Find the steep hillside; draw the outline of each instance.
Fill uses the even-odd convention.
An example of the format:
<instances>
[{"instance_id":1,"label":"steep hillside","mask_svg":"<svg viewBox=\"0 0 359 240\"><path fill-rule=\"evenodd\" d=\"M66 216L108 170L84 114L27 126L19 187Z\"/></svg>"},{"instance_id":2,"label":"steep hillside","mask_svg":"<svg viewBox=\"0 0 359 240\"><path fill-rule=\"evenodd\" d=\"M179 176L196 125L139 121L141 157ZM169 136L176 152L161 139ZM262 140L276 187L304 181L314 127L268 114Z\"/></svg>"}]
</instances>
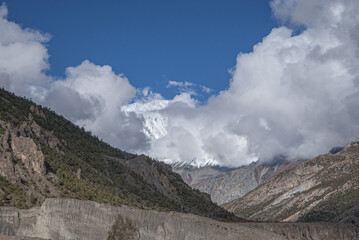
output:
<instances>
[{"instance_id":1,"label":"steep hillside","mask_svg":"<svg viewBox=\"0 0 359 240\"><path fill-rule=\"evenodd\" d=\"M269 162L254 162L248 165L233 169L215 166L208 166L199 168L191 166L179 166L181 167L174 166L173 170L181 175L183 180L193 188L201 191L210 194L212 201L221 204L227 203L235 199L240 198L263 182L264 182L281 172L294 167L303 162L305 160L288 161L283 157L278 157Z\"/></svg>"},{"instance_id":2,"label":"steep hillside","mask_svg":"<svg viewBox=\"0 0 359 240\"><path fill-rule=\"evenodd\" d=\"M270 221L283 221L287 222L302 221L306 222L319 221L335 221L350 222L359 226L358 216L359 192L359 142L351 142L338 152L321 155L294 168L281 173L261 185L241 198L224 205L226 209L234 213L238 216L242 216L253 220Z\"/></svg>"},{"instance_id":3,"label":"steep hillside","mask_svg":"<svg viewBox=\"0 0 359 240\"><path fill-rule=\"evenodd\" d=\"M1 205L27 208L41 204L46 197L59 198L74 198L84 200L90 200L118 205L124 204L141 208L165 211L171 210L190 213L217 218L231 218L230 214L210 201L209 196L193 190L182 181L179 175L173 173L170 166L153 160L146 156L130 154L114 148L81 129L49 109L38 106L29 100L18 97L0 88L0 190Z\"/></svg>"}]
</instances>

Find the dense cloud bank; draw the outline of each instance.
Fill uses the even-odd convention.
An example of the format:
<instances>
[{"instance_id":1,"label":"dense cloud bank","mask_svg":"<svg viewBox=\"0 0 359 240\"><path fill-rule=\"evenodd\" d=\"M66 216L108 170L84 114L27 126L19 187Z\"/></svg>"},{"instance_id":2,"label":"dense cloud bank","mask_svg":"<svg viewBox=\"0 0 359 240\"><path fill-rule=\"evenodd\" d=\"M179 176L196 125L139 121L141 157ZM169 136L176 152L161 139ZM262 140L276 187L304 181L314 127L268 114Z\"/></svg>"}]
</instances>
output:
<instances>
[{"instance_id":1,"label":"dense cloud bank","mask_svg":"<svg viewBox=\"0 0 359 240\"><path fill-rule=\"evenodd\" d=\"M263 40L254 46L252 52L238 55L236 65L233 69L229 88L211 97L206 105L200 105L196 100L195 84L187 82L169 82L168 87L179 87L183 92L173 99L165 99L148 89L137 89L131 85L125 76L113 72L110 66L99 66L86 60L78 66L67 68L65 79L54 79L43 72L49 68L46 44L51 36L31 29L23 29L17 24L7 20L7 8L4 3L0 9L0 85L18 94L30 97L40 104L47 105L77 124L84 127L114 145L129 151L148 154L159 159L179 162L195 160L196 164L204 164L208 161L227 166L236 166L248 163L257 159L268 159L278 154L284 154L291 158L310 157L328 151L332 146L342 145L351 140L359 139L359 2L355 0L274 0L270 3L274 14L284 26L273 29ZM210 89L197 85L203 91L210 93ZM293 29L303 29L299 34L293 34Z\"/></svg>"}]
</instances>

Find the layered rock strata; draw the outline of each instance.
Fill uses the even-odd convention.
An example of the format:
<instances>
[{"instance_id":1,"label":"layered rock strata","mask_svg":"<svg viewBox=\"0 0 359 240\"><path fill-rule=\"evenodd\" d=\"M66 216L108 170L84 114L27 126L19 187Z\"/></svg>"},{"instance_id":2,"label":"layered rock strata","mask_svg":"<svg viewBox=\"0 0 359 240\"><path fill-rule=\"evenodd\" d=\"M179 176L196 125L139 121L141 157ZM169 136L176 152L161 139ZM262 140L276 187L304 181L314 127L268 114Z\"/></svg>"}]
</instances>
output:
<instances>
[{"instance_id":1,"label":"layered rock strata","mask_svg":"<svg viewBox=\"0 0 359 240\"><path fill-rule=\"evenodd\" d=\"M151 210L142 210L125 206L119 207L88 201L83 201L71 199L46 199L42 206L27 210L21 210L10 207L0 207L0 230L2 234L50 239L62 239L66 240L75 239L105 239L115 219L119 214L130 219L138 230L137 237L142 240L183 240L187 239L196 240L230 240L237 239L241 240L288 239L309 239L313 240L320 239L341 239L346 240L359 238L358 229L352 225L342 224L312 223L294 224L272 223L248 223L222 222L190 214L171 212L159 212Z\"/></svg>"}]
</instances>

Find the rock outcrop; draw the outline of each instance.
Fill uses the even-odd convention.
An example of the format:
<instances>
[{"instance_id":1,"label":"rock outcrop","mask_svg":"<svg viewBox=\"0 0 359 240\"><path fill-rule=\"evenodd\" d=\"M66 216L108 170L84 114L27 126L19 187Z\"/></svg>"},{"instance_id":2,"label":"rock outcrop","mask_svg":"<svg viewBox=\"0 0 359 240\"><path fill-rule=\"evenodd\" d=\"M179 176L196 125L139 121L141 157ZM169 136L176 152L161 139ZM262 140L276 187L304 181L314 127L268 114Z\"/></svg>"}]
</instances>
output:
<instances>
[{"instance_id":1,"label":"rock outcrop","mask_svg":"<svg viewBox=\"0 0 359 240\"><path fill-rule=\"evenodd\" d=\"M197 240L216 240L221 239L256 240L273 239L277 240L286 239L308 239L315 240L324 239L328 240L341 239L346 240L359 238L359 230L352 225L340 224L325 224L319 223L305 224L247 223L222 222L211 219L190 214L171 212L159 212L151 210L142 210L126 206L114 207L107 204L69 199L46 199L42 206L27 210L21 210L10 207L0 207L0 230L2 234L20 236L37 237L47 239L83 239L90 240L105 239L115 219L119 214L130 219L138 230L139 240L182 240L186 239Z\"/></svg>"},{"instance_id":2,"label":"rock outcrop","mask_svg":"<svg viewBox=\"0 0 359 240\"><path fill-rule=\"evenodd\" d=\"M16 126L10 123L0 120L0 172L1 180L0 198L2 199L1 206L6 205L15 206L21 208L26 208L40 203L48 196L60 196L60 191L54 186L56 177L53 173L47 173L46 166L46 158L41 148L40 140L43 139L43 146L52 146L48 143L55 143L59 141L49 131L44 131L33 121L24 121ZM51 145L55 148L57 146Z\"/></svg>"},{"instance_id":3,"label":"rock outcrop","mask_svg":"<svg viewBox=\"0 0 359 240\"><path fill-rule=\"evenodd\" d=\"M11 182L15 183L21 181L20 171L16 171L16 164L20 162L24 165L28 172L35 172L43 176L46 172L45 163L45 158L42 152L31 137L27 137L25 132L29 132L32 131L30 126L25 123L20 127L16 128L0 120L0 126L4 134L0 134L0 175L7 179Z\"/></svg>"},{"instance_id":4,"label":"rock outcrop","mask_svg":"<svg viewBox=\"0 0 359 240\"><path fill-rule=\"evenodd\" d=\"M13 152L15 157L21 159L25 166L28 170L32 170L40 174L45 174L46 172L44 160L45 159L43 154L40 149L39 150L35 143L31 138L28 138L21 136L18 137L12 136L11 141L11 148Z\"/></svg>"}]
</instances>

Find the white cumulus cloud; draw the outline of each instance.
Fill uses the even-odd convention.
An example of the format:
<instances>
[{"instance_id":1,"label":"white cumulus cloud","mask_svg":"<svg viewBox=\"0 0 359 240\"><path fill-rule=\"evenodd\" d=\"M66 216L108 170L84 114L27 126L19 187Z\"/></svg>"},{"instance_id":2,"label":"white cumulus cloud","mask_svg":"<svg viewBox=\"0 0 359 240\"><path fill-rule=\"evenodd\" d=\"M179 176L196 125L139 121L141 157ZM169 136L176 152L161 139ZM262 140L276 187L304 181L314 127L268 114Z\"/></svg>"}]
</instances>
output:
<instances>
[{"instance_id":1,"label":"white cumulus cloud","mask_svg":"<svg viewBox=\"0 0 359 240\"><path fill-rule=\"evenodd\" d=\"M49 77L44 74L44 71L48 69L49 66L48 61L49 56L45 45L50 39L50 35L41 33L31 29L23 29L17 24L13 22L8 22L7 17L8 12L5 2L0 7L0 84L6 88L23 96L28 96L41 97L43 88L49 81Z\"/></svg>"},{"instance_id":2,"label":"white cumulus cloud","mask_svg":"<svg viewBox=\"0 0 359 240\"><path fill-rule=\"evenodd\" d=\"M260 43L255 45L252 52L238 55L229 89L221 92L218 96L213 96L205 106L185 107L181 106L167 107L160 112L169 121L166 128L168 132L163 138L153 140L148 153L160 158L170 158L176 161L188 161L192 159L203 162L210 160L222 165L235 166L247 163L258 158L265 160L281 153L291 158L308 158L326 152L333 146L343 145L348 141L358 139L359 133L358 117L359 97L358 87L359 83L358 57L359 1L287 1L275 0L270 3L275 15L288 25L273 29ZM301 34L295 34L291 27L302 27Z\"/></svg>"}]
</instances>

